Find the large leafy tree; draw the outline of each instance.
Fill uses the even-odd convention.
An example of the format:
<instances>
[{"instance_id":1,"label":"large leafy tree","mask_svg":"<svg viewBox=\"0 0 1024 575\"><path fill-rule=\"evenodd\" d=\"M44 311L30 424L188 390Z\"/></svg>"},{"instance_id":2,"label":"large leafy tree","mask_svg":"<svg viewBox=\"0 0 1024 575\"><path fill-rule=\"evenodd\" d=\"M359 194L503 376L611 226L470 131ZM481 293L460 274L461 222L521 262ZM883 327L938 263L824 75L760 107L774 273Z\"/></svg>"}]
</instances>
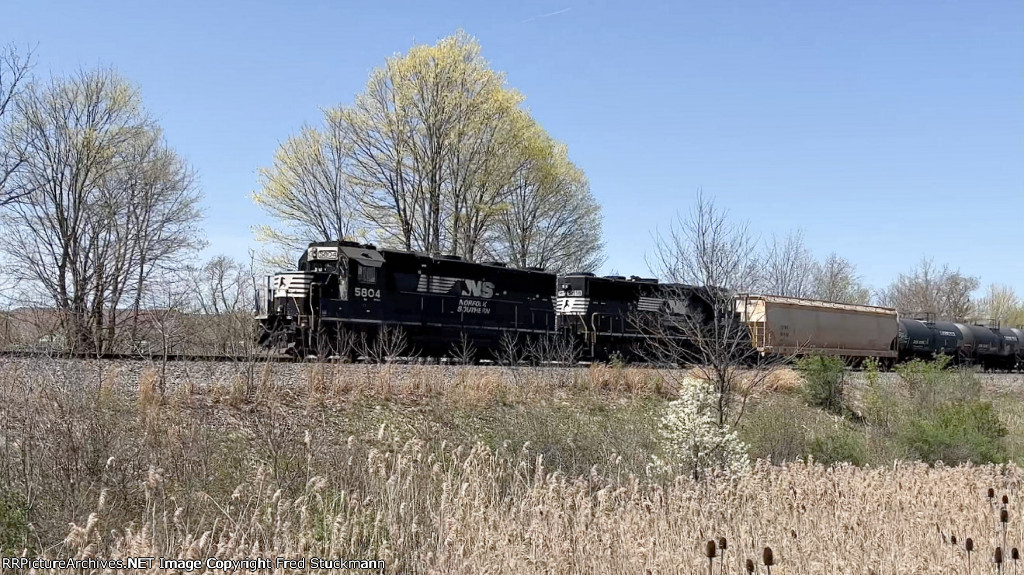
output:
<instances>
[{"instance_id":1,"label":"large leafy tree","mask_svg":"<svg viewBox=\"0 0 1024 575\"><path fill-rule=\"evenodd\" d=\"M570 162L565 147L553 141L522 107L523 96L507 86L503 75L490 68L474 39L460 32L429 46L417 46L391 58L372 73L366 87L352 105L326 110L323 127L306 129L280 147L273 167L262 170L262 184L253 197L276 222L259 230L259 237L272 245L293 249L310 240L363 239L394 247L437 254L456 254L471 260L500 257L516 265L592 270L601 264L600 211L580 170Z\"/></svg>"}]
</instances>

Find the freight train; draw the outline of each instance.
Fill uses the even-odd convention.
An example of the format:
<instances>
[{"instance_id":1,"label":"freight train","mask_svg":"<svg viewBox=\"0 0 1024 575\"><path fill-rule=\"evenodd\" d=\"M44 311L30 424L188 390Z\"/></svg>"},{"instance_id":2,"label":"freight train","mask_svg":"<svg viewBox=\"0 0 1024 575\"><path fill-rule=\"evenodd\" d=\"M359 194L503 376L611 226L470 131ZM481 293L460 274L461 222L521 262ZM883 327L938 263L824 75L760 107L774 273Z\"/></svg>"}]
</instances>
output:
<instances>
[{"instance_id":1,"label":"freight train","mask_svg":"<svg viewBox=\"0 0 1024 575\"><path fill-rule=\"evenodd\" d=\"M538 268L517 269L500 262L467 262L460 258L378 248L352 241L312 242L299 259L297 269L267 277L259 290L256 313L260 345L297 356L318 355L358 357L373 342L399 332L403 351L440 359L471 347L477 359L495 359L513 345L548 344L555 339L570 347L574 358L601 361L616 358L640 361L653 344L672 342L674 349L685 349L694 333L694 322L715 322L712 301L725 295L731 303L730 318L742 326L746 344L755 356L820 353L841 356L854 363L871 357L885 364L946 354L957 362L1010 371L1024 367L1024 331L1013 329L902 318L891 308L843 304L767 295L731 294L720 289L663 283L655 279L575 273L558 276Z\"/></svg>"}]
</instances>

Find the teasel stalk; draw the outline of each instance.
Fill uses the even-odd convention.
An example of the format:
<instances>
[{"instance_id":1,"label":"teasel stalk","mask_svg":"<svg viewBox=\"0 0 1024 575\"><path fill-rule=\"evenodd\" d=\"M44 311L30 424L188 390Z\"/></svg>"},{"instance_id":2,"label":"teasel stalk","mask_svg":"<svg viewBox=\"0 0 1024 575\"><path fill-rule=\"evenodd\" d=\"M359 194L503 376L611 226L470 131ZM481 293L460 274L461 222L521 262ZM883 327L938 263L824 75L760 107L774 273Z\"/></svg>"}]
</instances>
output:
<instances>
[{"instance_id":1,"label":"teasel stalk","mask_svg":"<svg viewBox=\"0 0 1024 575\"><path fill-rule=\"evenodd\" d=\"M717 555L717 548L715 540L710 540L706 543L705 550L705 554L709 561L709 569L708 571L709 575L713 575L713 564L714 560Z\"/></svg>"},{"instance_id":2,"label":"teasel stalk","mask_svg":"<svg viewBox=\"0 0 1024 575\"><path fill-rule=\"evenodd\" d=\"M1002 531L1002 544L1004 548L1006 545L1006 539L1008 522L1009 518L1008 515L1008 511L1005 507L1000 510L1000 520Z\"/></svg>"},{"instance_id":3,"label":"teasel stalk","mask_svg":"<svg viewBox=\"0 0 1024 575\"><path fill-rule=\"evenodd\" d=\"M972 572L971 567L971 554L974 549L974 543L972 538L968 537L965 541L965 548L967 556L968 575L971 575Z\"/></svg>"},{"instance_id":4,"label":"teasel stalk","mask_svg":"<svg viewBox=\"0 0 1024 575\"><path fill-rule=\"evenodd\" d=\"M723 536L718 538L718 547L721 552L721 560L720 562L722 575L724 575L726 567L726 553L728 546L727 538Z\"/></svg>"},{"instance_id":5,"label":"teasel stalk","mask_svg":"<svg viewBox=\"0 0 1024 575\"><path fill-rule=\"evenodd\" d=\"M774 565L774 558L773 553L771 548L766 546L763 551L762 558L764 565L766 566L768 575L771 575L771 566Z\"/></svg>"},{"instance_id":6,"label":"teasel stalk","mask_svg":"<svg viewBox=\"0 0 1024 575\"><path fill-rule=\"evenodd\" d=\"M1018 548L1014 547L1011 550L1011 558L1014 563L1014 575L1017 575L1018 563L1020 558L1020 554Z\"/></svg>"},{"instance_id":7,"label":"teasel stalk","mask_svg":"<svg viewBox=\"0 0 1024 575\"><path fill-rule=\"evenodd\" d=\"M996 563L998 575L1002 575L1003 555L1002 547L997 546L995 550L993 560Z\"/></svg>"}]
</instances>

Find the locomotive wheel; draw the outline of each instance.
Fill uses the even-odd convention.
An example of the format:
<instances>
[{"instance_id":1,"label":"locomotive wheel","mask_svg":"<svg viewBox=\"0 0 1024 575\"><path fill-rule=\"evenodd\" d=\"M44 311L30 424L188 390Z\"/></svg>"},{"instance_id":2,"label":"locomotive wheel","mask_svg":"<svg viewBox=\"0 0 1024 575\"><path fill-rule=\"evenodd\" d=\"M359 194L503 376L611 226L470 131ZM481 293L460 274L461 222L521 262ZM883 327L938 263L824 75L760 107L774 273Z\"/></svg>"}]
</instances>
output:
<instances>
[{"instance_id":1,"label":"locomotive wheel","mask_svg":"<svg viewBox=\"0 0 1024 575\"><path fill-rule=\"evenodd\" d=\"M293 346L289 346L288 339L288 332L279 328L269 329L266 337L267 347L276 352L286 354L291 356L295 356L295 351Z\"/></svg>"}]
</instances>

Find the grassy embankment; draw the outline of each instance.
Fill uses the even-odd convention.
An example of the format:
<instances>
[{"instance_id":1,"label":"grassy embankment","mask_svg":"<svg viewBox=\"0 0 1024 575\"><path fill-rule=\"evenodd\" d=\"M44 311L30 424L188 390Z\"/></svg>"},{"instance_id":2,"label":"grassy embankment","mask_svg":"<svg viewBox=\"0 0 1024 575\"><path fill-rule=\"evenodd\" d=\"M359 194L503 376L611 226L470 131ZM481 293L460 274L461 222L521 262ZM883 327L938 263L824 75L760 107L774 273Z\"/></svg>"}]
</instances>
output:
<instances>
[{"instance_id":1,"label":"grassy embankment","mask_svg":"<svg viewBox=\"0 0 1024 575\"><path fill-rule=\"evenodd\" d=\"M1003 428L991 442L970 417L951 420L938 397L926 419L911 384L895 374L883 374L869 386L861 374L845 385L841 409L810 407L821 402L790 372L752 399L740 430L754 457L767 458L742 479L712 478L699 483L652 465L653 456L665 457L657 422L673 393L673 379L655 371L598 367L583 370L489 369L388 366L237 366L217 373L180 374L161 396L155 369L127 379L113 368L88 369L75 362L20 361L0 366L0 553L66 557L149 555L220 558L280 555L386 559L389 572L707 572L704 544L710 538L726 537L730 545L713 562L715 572L741 573L749 557L760 571L763 546L775 550L773 573L967 572L966 536L974 540L973 572L988 569L995 545L1018 546L1024 541L1022 474L1015 466L936 467L891 461L934 445L967 459L1020 460L1024 446L1024 400L1018 387L974 380L946 387L990 406ZM817 461L853 460L868 467L786 463L811 454ZM999 520L998 496L1009 494L1007 530Z\"/></svg>"}]
</instances>

